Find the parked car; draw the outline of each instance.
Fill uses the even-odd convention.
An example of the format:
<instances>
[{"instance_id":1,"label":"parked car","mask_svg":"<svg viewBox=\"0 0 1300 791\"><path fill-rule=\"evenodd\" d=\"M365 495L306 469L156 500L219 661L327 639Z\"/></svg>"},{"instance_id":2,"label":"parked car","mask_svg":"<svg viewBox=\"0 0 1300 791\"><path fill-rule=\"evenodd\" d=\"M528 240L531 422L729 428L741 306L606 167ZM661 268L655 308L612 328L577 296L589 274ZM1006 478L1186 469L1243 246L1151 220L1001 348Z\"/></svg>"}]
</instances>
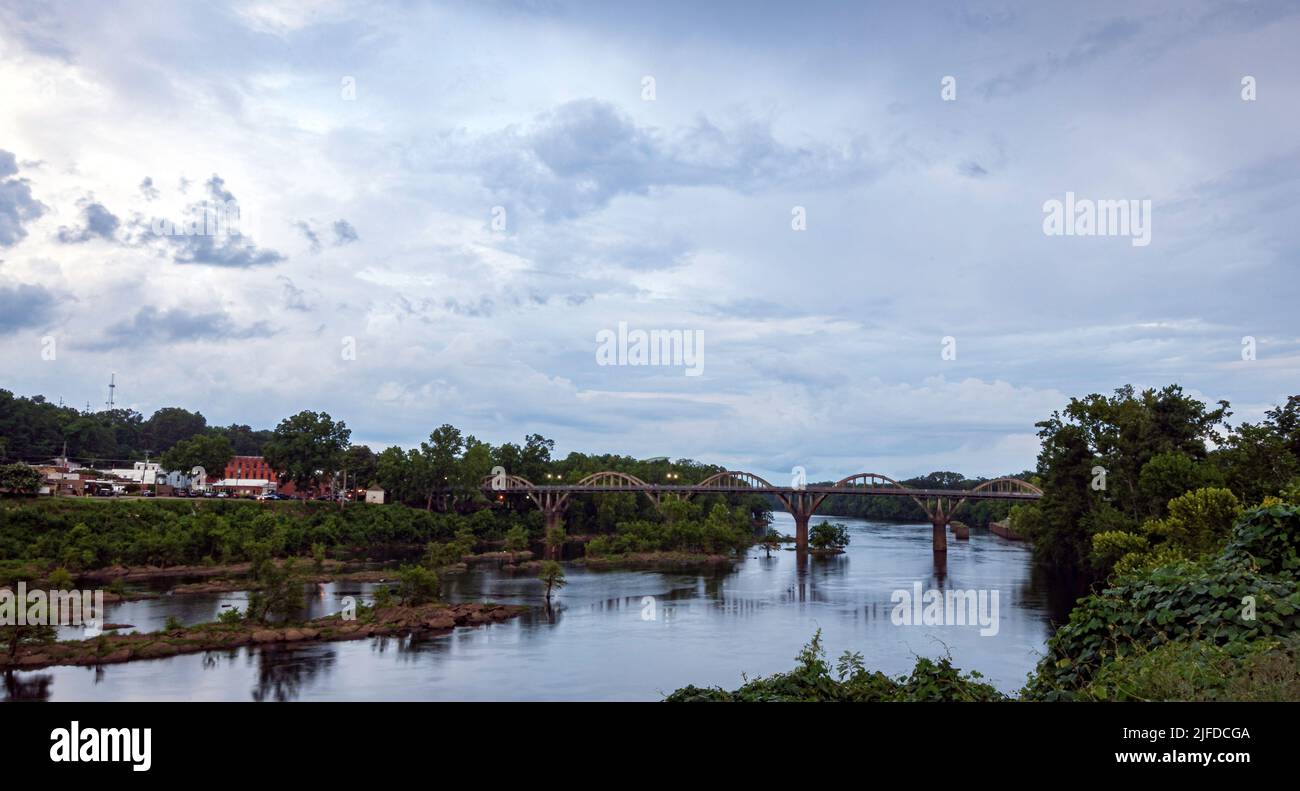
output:
<instances>
[{"instance_id":1,"label":"parked car","mask_svg":"<svg viewBox=\"0 0 1300 791\"><path fill-rule=\"evenodd\" d=\"M139 496L144 497L155 497L155 492L150 489L144 489L139 492Z\"/></svg>"},{"instance_id":2,"label":"parked car","mask_svg":"<svg viewBox=\"0 0 1300 791\"><path fill-rule=\"evenodd\" d=\"M178 497L188 497L191 495L187 489L178 489L180 488L173 490L173 496Z\"/></svg>"},{"instance_id":3,"label":"parked car","mask_svg":"<svg viewBox=\"0 0 1300 791\"><path fill-rule=\"evenodd\" d=\"M216 498L229 498L230 494L224 491L216 493Z\"/></svg>"}]
</instances>

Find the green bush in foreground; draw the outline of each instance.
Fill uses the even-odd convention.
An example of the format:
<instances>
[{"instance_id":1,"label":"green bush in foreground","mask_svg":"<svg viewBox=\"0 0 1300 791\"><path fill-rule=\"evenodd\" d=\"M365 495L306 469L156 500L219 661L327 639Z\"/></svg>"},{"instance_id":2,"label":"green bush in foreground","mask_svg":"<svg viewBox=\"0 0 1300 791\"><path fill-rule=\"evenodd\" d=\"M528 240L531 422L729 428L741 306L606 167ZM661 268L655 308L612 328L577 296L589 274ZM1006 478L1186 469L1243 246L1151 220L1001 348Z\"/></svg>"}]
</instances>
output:
<instances>
[{"instance_id":1,"label":"green bush in foreground","mask_svg":"<svg viewBox=\"0 0 1300 791\"><path fill-rule=\"evenodd\" d=\"M1292 637L1285 640L1236 641L1221 645L1205 640L1169 643L1154 649L1141 648L1102 667L1078 696L1079 700L1105 701L1300 701L1300 639Z\"/></svg>"},{"instance_id":2,"label":"green bush in foreground","mask_svg":"<svg viewBox=\"0 0 1300 791\"><path fill-rule=\"evenodd\" d=\"M677 690L665 698L666 702L928 702L999 701L1008 699L990 685L980 681L980 673L965 675L952 666L948 656L937 661L919 657L910 675L892 678L878 671L869 671L863 666L861 654L845 652L836 665L836 675L832 677L819 630L796 658L797 667L791 671L749 681L734 691L688 686Z\"/></svg>"},{"instance_id":3,"label":"green bush in foreground","mask_svg":"<svg viewBox=\"0 0 1300 791\"><path fill-rule=\"evenodd\" d=\"M1258 643L1300 634L1300 593L1295 575L1297 542L1300 538L1300 507L1279 504L1250 510L1238 519L1222 553L1206 561L1179 560L1157 567L1116 574L1105 590L1081 599L1066 624L1049 639L1048 651L1024 690L1025 697L1042 701L1088 697L1083 691L1110 663L1148 656L1170 643L1202 642L1223 648L1227 656L1244 656Z\"/></svg>"}]
</instances>

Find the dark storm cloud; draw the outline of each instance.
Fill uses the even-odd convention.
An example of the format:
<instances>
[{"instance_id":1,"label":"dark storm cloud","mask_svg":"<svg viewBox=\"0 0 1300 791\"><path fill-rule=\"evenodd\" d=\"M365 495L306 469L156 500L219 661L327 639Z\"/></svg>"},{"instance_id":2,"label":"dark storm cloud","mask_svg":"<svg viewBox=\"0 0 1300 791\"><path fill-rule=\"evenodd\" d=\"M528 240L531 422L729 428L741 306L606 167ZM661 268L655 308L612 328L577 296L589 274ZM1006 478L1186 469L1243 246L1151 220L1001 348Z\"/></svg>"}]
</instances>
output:
<instances>
[{"instance_id":1,"label":"dark storm cloud","mask_svg":"<svg viewBox=\"0 0 1300 791\"><path fill-rule=\"evenodd\" d=\"M0 286L0 335L31 327L38 327L47 324L53 319L54 311L61 299L43 286L20 284L13 286Z\"/></svg>"},{"instance_id":2,"label":"dark storm cloud","mask_svg":"<svg viewBox=\"0 0 1300 791\"><path fill-rule=\"evenodd\" d=\"M24 225L37 219L44 214L46 207L39 201L33 198L28 182L24 179L15 178L18 168L14 154L0 149L0 247L15 245L27 236L27 231Z\"/></svg>"},{"instance_id":3,"label":"dark storm cloud","mask_svg":"<svg viewBox=\"0 0 1300 791\"><path fill-rule=\"evenodd\" d=\"M221 236L203 235L174 235L162 237L174 248L173 261L179 264L196 264L236 268L244 268L274 264L285 260L285 256L274 249L259 248L245 237L230 235Z\"/></svg>"},{"instance_id":4,"label":"dark storm cloud","mask_svg":"<svg viewBox=\"0 0 1300 791\"><path fill-rule=\"evenodd\" d=\"M240 327L224 311L197 313L179 309L161 310L150 305L140 309L133 318L116 323L107 328L101 338L88 346L92 348L110 348L124 345L157 342L218 341L237 340L272 336L275 331L268 323L262 321Z\"/></svg>"}]
</instances>

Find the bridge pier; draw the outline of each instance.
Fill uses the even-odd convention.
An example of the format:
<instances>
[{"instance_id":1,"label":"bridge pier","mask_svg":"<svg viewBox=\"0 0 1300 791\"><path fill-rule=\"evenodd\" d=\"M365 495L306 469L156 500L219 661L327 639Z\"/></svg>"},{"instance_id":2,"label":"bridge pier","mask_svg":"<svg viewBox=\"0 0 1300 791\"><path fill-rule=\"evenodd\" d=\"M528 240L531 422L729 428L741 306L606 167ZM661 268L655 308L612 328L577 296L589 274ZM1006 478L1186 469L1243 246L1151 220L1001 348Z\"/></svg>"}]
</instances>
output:
<instances>
[{"instance_id":1,"label":"bridge pier","mask_svg":"<svg viewBox=\"0 0 1300 791\"><path fill-rule=\"evenodd\" d=\"M947 547L947 526L946 522L941 515L937 515L933 522L933 535L932 539L933 551L937 553L943 552L946 553Z\"/></svg>"},{"instance_id":2,"label":"bridge pier","mask_svg":"<svg viewBox=\"0 0 1300 791\"><path fill-rule=\"evenodd\" d=\"M807 553L809 546L809 521L815 509L817 498L805 492L796 491L790 495L786 503L787 509L794 519L796 526L795 536L796 542L796 552L801 553Z\"/></svg>"},{"instance_id":3,"label":"bridge pier","mask_svg":"<svg viewBox=\"0 0 1300 791\"><path fill-rule=\"evenodd\" d=\"M557 493L549 492L543 494L540 504L544 517L546 548L551 559L559 560L561 556L561 547L550 543L551 534L553 529L564 530L563 516L567 503L567 499Z\"/></svg>"},{"instance_id":4,"label":"bridge pier","mask_svg":"<svg viewBox=\"0 0 1300 791\"><path fill-rule=\"evenodd\" d=\"M933 551L937 553L946 553L947 547L947 529L951 518L950 513L945 513L944 504L942 498L935 498L933 508L929 509L931 515L933 528L932 541Z\"/></svg>"}]
</instances>

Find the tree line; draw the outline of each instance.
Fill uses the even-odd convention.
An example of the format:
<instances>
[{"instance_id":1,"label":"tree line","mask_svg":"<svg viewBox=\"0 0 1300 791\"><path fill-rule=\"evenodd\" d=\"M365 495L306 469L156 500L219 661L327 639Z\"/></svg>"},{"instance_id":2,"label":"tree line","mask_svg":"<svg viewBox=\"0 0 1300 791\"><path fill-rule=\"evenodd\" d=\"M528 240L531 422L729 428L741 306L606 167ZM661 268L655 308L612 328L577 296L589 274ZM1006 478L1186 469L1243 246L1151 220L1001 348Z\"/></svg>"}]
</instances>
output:
<instances>
[{"instance_id":1,"label":"tree line","mask_svg":"<svg viewBox=\"0 0 1300 791\"><path fill-rule=\"evenodd\" d=\"M1033 541L1037 558L1055 568L1097 578L1105 577L1126 555L1165 554L1204 555L1222 544L1237 515L1244 509L1294 497L1300 482L1300 396L1290 396L1285 403L1270 409L1259 423L1228 424L1232 413L1226 400L1210 405L1185 394L1179 385L1137 391L1131 386L1119 387L1110 397L1097 394L1071 399L1065 408L1036 424L1042 444L1033 481L1045 491L1042 500L1012 509L1012 526Z\"/></svg>"}]
</instances>

